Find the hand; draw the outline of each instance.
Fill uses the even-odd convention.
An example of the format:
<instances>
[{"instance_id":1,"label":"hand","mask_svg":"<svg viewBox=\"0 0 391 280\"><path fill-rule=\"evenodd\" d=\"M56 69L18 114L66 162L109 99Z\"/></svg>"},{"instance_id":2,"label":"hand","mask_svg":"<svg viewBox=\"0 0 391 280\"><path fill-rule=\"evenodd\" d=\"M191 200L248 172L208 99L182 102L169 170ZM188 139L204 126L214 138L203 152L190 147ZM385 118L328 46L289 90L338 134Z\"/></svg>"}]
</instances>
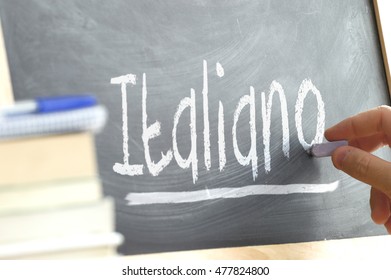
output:
<instances>
[{"instance_id":1,"label":"hand","mask_svg":"<svg viewBox=\"0 0 391 280\"><path fill-rule=\"evenodd\" d=\"M383 224L391 235L391 163L375 156L369 153L375 150L386 145L391 146L391 107L386 106L382 106L346 119L325 131L325 136L329 141L342 140L349 140L349 146L341 147L335 150L332 156L332 160L335 167L345 172L351 176L359 180L372 186L370 198L371 214L373 221L378 224Z\"/></svg>"}]
</instances>

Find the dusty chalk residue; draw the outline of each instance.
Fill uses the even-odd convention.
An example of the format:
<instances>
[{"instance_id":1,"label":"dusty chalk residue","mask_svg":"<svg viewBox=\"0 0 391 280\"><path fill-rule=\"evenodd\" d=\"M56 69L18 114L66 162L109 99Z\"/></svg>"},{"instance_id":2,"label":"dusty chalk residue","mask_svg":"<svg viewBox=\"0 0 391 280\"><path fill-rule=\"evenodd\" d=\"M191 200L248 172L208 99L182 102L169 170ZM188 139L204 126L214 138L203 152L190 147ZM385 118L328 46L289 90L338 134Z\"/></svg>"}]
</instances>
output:
<instances>
[{"instance_id":1,"label":"dusty chalk residue","mask_svg":"<svg viewBox=\"0 0 391 280\"><path fill-rule=\"evenodd\" d=\"M111 84L121 84L122 106L122 119L123 125L122 123L123 139L123 153L124 155L123 160L123 164L119 163L114 163L113 170L117 173L124 175L134 176L143 174L143 164L135 165L129 165L129 158L128 141L129 137L128 132L128 123L127 100L127 84L136 85L136 75L132 74L129 74L117 77L111 79Z\"/></svg>"},{"instance_id":2,"label":"dusty chalk residue","mask_svg":"<svg viewBox=\"0 0 391 280\"><path fill-rule=\"evenodd\" d=\"M128 193L125 199L130 206L140 205L163 204L189 203L217 199L238 198L257 195L283 195L304 193L311 194L333 192L338 188L339 180L328 184L301 184L279 185L253 185L236 188L219 188L194 191L180 192L162 192L140 193Z\"/></svg>"},{"instance_id":3,"label":"dusty chalk residue","mask_svg":"<svg viewBox=\"0 0 391 280\"><path fill-rule=\"evenodd\" d=\"M305 150L307 150L314 144L323 142L323 136L325 128L325 112L324 103L322 99L321 95L319 91L313 84L311 80L305 79L300 86L296 103L295 108L295 119L298 136L299 141ZM309 143L305 142L304 135L302 125L302 115L304 103L304 99L306 98L308 92L311 92L316 96L317 102L317 111L318 109L317 117L317 121L316 134L313 140Z\"/></svg>"},{"instance_id":4,"label":"dusty chalk residue","mask_svg":"<svg viewBox=\"0 0 391 280\"><path fill-rule=\"evenodd\" d=\"M216 72L217 76L221 78L222 77L223 77L225 73L224 74L224 69L220 63L218 61L216 64Z\"/></svg>"}]
</instances>

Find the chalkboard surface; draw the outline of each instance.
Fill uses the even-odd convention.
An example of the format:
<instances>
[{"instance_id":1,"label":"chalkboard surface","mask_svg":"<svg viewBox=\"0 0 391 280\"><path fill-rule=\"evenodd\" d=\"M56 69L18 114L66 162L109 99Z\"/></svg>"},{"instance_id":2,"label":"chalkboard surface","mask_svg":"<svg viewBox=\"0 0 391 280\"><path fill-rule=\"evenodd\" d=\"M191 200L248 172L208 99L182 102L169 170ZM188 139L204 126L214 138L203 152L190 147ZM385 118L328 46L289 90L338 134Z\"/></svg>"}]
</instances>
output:
<instances>
[{"instance_id":1,"label":"chalkboard surface","mask_svg":"<svg viewBox=\"0 0 391 280\"><path fill-rule=\"evenodd\" d=\"M369 188L334 169L329 158L316 159L309 157L305 151L311 143L323 141L323 129L348 116L382 104L390 104L376 28L372 2L368 0L288 1L127 1L123 0L99 1L0 0L0 10L16 99L67 93L93 92L107 108L110 116L108 124L97 138L97 149L100 173L106 194L115 197L117 229L127 240L120 250L126 254L218 247L268 244L342 238L386 234L383 228L372 223L368 206ZM388 148L378 155L391 160Z\"/></svg>"}]
</instances>

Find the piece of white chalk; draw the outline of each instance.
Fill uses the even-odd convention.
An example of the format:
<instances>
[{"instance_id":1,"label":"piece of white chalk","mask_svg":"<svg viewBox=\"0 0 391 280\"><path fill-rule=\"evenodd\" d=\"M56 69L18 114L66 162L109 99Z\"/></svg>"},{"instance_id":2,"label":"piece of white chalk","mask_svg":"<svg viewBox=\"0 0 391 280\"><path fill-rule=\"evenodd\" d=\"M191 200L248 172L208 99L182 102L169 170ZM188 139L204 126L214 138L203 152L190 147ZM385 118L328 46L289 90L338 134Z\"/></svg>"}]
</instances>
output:
<instances>
[{"instance_id":1,"label":"piece of white chalk","mask_svg":"<svg viewBox=\"0 0 391 280\"><path fill-rule=\"evenodd\" d=\"M325 143L315 144L310 148L309 153L311 155L315 157L324 157L331 156L334 150L342 146L347 146L349 141L343 140L339 141L329 142Z\"/></svg>"}]
</instances>

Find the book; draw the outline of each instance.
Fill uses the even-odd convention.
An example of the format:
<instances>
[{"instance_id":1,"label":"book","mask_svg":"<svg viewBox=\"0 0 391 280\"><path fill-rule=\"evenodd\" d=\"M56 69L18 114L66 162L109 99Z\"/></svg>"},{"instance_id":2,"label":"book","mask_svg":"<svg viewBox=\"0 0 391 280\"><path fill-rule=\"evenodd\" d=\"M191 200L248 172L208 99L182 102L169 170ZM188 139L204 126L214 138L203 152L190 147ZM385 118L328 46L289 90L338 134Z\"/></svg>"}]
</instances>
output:
<instances>
[{"instance_id":1,"label":"book","mask_svg":"<svg viewBox=\"0 0 391 280\"><path fill-rule=\"evenodd\" d=\"M95 105L89 107L44 113L27 113L12 115L4 114L4 109L0 114L0 255L0 259L62 259L91 258L115 256L118 245L124 240L121 234L114 232L114 201L110 198L104 198L97 171L94 140L92 132L98 132L106 122L107 112L103 106Z\"/></svg>"},{"instance_id":2,"label":"book","mask_svg":"<svg viewBox=\"0 0 391 280\"><path fill-rule=\"evenodd\" d=\"M58 208L52 211L40 211L24 212L20 214L8 215L0 216L0 244L13 243L21 241L77 235L81 234L104 233L112 232L114 229L114 201L110 198L106 198L96 202L83 204L79 206L71 207Z\"/></svg>"},{"instance_id":3,"label":"book","mask_svg":"<svg viewBox=\"0 0 391 280\"><path fill-rule=\"evenodd\" d=\"M123 241L123 235L113 232L109 233L97 234L85 234L55 238L39 239L15 243L0 245L0 259L26 259L30 260L35 259L57 259L94 258L116 256L116 249Z\"/></svg>"},{"instance_id":4,"label":"book","mask_svg":"<svg viewBox=\"0 0 391 280\"><path fill-rule=\"evenodd\" d=\"M89 178L71 179L51 181L42 183L14 185L0 185L0 215L41 210L50 210L54 208L69 206L74 206L102 199L102 189L99 180L96 178L93 177Z\"/></svg>"},{"instance_id":5,"label":"book","mask_svg":"<svg viewBox=\"0 0 391 280\"><path fill-rule=\"evenodd\" d=\"M94 177L97 173L95 150L93 135L87 131L80 133L76 133L56 135L52 135L40 137L34 137L0 141L0 185L10 185L31 184L49 181L68 179L73 178Z\"/></svg>"}]
</instances>

